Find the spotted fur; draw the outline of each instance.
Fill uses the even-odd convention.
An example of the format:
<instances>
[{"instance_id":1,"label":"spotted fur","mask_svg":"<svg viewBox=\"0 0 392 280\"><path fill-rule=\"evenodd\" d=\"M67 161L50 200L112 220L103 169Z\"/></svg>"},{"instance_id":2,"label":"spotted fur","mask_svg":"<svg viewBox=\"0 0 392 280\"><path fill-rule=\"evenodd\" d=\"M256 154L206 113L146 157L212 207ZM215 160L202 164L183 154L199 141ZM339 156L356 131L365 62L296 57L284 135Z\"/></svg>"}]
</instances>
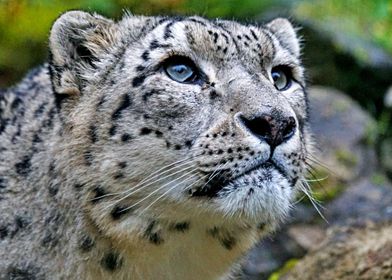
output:
<instances>
[{"instance_id":1,"label":"spotted fur","mask_svg":"<svg viewBox=\"0 0 392 280\"><path fill-rule=\"evenodd\" d=\"M304 77L298 40L291 24L286 19L277 19L263 26L246 25L224 20L209 20L198 17L147 17L127 15L117 23L95 14L74 11L63 14L53 25L49 38L50 62L29 73L18 85L0 93L0 279L229 279L240 263L240 259L257 240L272 230L287 214L304 174L306 157L310 150ZM185 57L198 69L201 78L195 83L180 83L170 78L164 70L165 61L175 55ZM287 90L278 91L271 77L271 69L279 64L291 70L292 84ZM285 133L285 141L263 137L265 124L269 134ZM286 131L290 122L290 137Z\"/></svg>"}]
</instances>

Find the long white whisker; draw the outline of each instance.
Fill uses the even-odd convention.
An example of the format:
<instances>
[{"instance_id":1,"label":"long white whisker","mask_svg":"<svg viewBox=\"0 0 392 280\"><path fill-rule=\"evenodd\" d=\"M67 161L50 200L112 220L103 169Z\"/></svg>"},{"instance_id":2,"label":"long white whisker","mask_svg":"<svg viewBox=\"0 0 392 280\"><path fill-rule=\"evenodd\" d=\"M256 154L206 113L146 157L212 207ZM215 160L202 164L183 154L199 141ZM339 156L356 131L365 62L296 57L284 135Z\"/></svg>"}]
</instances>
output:
<instances>
[{"instance_id":1,"label":"long white whisker","mask_svg":"<svg viewBox=\"0 0 392 280\"><path fill-rule=\"evenodd\" d=\"M138 205L147 199L155 194L168 185L169 185L174 182L194 172L194 169L190 171L185 173L179 177L174 179L163 185L158 188L150 193L146 196L142 198L142 199L130 206L124 209L123 211L125 211L134 207ZM113 204L115 204L126 198L122 198L122 199Z\"/></svg>"},{"instance_id":2,"label":"long white whisker","mask_svg":"<svg viewBox=\"0 0 392 280\"><path fill-rule=\"evenodd\" d=\"M318 207L324 208L323 207L309 192L310 190L311 192L310 187L307 182L302 182L304 183L299 186L301 186L300 188L309 199L311 203L322 219L327 223L328 223L327 219L325 217L321 212ZM308 189L309 187L309 191Z\"/></svg>"},{"instance_id":3,"label":"long white whisker","mask_svg":"<svg viewBox=\"0 0 392 280\"><path fill-rule=\"evenodd\" d=\"M172 190L179 185L185 182L194 176L196 176L197 175L193 175L189 177L181 182L176 184L168 190L161 195L156 199L140 212L140 215L146 211L148 209L160 199L166 195ZM194 184L208 176L209 175L205 175L197 180L189 186L188 187L188 188L194 185Z\"/></svg>"}]
</instances>

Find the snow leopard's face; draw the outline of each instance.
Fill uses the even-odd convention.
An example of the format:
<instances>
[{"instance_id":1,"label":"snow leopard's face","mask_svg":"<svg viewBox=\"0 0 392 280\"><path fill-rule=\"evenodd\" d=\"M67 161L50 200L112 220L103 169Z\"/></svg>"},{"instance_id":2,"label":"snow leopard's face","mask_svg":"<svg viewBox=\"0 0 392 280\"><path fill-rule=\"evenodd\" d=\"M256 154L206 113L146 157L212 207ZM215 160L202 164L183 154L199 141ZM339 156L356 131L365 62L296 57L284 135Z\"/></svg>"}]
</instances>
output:
<instances>
[{"instance_id":1,"label":"snow leopard's face","mask_svg":"<svg viewBox=\"0 0 392 280\"><path fill-rule=\"evenodd\" d=\"M72 11L62 16L53 26L50 42L52 57L52 80L62 112L70 158L80 171L83 185L90 199L93 216L106 220L121 220L124 224L135 215L139 216L148 215L188 217L202 215L249 223L275 223L286 214L303 175L309 142L306 122L307 112L303 72L299 56L299 45L294 31L288 20L278 19L264 26L248 26L229 21L209 21L200 17L177 18L152 18L128 16L116 23L101 17Z\"/></svg>"}]
</instances>

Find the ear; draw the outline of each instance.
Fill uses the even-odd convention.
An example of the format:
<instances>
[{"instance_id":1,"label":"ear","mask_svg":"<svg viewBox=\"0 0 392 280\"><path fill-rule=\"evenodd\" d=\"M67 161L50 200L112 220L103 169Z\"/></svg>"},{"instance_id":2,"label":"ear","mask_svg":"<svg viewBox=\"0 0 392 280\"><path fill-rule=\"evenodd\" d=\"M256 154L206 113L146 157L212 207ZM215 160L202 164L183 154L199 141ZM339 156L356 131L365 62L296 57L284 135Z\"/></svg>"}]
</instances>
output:
<instances>
[{"instance_id":1,"label":"ear","mask_svg":"<svg viewBox=\"0 0 392 280\"><path fill-rule=\"evenodd\" d=\"M96 67L96 63L107 54L115 44L118 38L118 33L116 24L110 20L98 15L79 11L71 11L60 16L54 23L50 33L49 43L50 53L50 67L53 87L56 94L69 95L79 95L85 77L90 73L93 75Z\"/></svg>"},{"instance_id":2,"label":"ear","mask_svg":"<svg viewBox=\"0 0 392 280\"><path fill-rule=\"evenodd\" d=\"M273 20L266 25L271 31L278 39L284 48L286 48L293 54L297 57L301 56L300 55L300 44L296 34L295 30L292 25L287 19L283 18L278 18Z\"/></svg>"}]
</instances>

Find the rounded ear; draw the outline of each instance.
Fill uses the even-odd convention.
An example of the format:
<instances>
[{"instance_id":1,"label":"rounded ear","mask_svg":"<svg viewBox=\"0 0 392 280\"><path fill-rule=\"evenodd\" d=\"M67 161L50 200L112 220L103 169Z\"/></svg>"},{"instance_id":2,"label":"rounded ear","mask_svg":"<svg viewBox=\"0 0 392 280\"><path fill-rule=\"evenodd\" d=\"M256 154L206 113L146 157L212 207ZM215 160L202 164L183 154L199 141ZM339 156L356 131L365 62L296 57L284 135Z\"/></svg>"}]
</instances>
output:
<instances>
[{"instance_id":1,"label":"rounded ear","mask_svg":"<svg viewBox=\"0 0 392 280\"><path fill-rule=\"evenodd\" d=\"M275 35L280 42L283 47L288 49L291 53L297 57L301 56L300 55L300 44L297 36L295 30L292 25L287 19L283 18L276 18L270 22L266 25L269 30Z\"/></svg>"},{"instance_id":2,"label":"rounded ear","mask_svg":"<svg viewBox=\"0 0 392 280\"><path fill-rule=\"evenodd\" d=\"M117 26L114 22L99 15L86 13L81 11L70 11L60 16L55 22L52 27L49 38L50 60L50 68L52 76L52 83L56 94L65 94L70 95L80 94L80 90L83 79L81 72L85 76L88 72L93 73L95 66L95 62L108 53L110 49L114 46L118 36Z\"/></svg>"}]
</instances>

